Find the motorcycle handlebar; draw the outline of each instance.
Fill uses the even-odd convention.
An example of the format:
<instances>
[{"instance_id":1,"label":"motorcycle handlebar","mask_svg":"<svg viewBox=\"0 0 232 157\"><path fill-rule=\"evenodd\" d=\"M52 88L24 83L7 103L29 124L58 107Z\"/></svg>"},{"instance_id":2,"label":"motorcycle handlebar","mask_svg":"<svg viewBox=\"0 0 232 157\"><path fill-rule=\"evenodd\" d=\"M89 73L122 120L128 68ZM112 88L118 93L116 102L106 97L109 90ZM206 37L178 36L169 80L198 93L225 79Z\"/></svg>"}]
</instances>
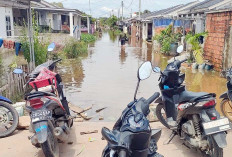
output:
<instances>
[{"instance_id":1,"label":"motorcycle handlebar","mask_svg":"<svg viewBox=\"0 0 232 157\"><path fill-rule=\"evenodd\" d=\"M180 63L183 63L187 61L187 59L183 59L185 60L180 61Z\"/></svg>"},{"instance_id":2,"label":"motorcycle handlebar","mask_svg":"<svg viewBox=\"0 0 232 157\"><path fill-rule=\"evenodd\" d=\"M146 101L147 104L151 104L154 100L158 98L160 94L161 93L157 92L155 93L148 99Z\"/></svg>"}]
</instances>

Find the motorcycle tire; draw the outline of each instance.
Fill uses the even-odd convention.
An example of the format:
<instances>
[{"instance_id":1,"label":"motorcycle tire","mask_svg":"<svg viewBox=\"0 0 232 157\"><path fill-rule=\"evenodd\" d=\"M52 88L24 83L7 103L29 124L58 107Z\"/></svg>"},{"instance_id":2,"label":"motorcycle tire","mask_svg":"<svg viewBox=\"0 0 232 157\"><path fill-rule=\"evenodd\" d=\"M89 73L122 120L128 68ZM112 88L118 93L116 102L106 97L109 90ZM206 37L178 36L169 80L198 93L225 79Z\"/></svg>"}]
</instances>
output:
<instances>
[{"instance_id":1,"label":"motorcycle tire","mask_svg":"<svg viewBox=\"0 0 232 157\"><path fill-rule=\"evenodd\" d=\"M210 150L210 154L205 154L205 157L223 157L223 149L218 146L218 145L212 136L209 136L208 139L210 145L209 152Z\"/></svg>"},{"instance_id":2,"label":"motorcycle tire","mask_svg":"<svg viewBox=\"0 0 232 157\"><path fill-rule=\"evenodd\" d=\"M166 111L165 110L164 105L162 104L158 104L156 108L156 115L159 120L166 128L170 129L170 128L167 122L162 113L162 110Z\"/></svg>"},{"instance_id":3,"label":"motorcycle tire","mask_svg":"<svg viewBox=\"0 0 232 157\"><path fill-rule=\"evenodd\" d=\"M43 143L41 145L43 152L45 156L46 157L59 157L59 146L57 138L55 138L52 128L54 127L50 126L51 124L52 123L48 123L48 129L47 127L48 135L47 140Z\"/></svg>"},{"instance_id":4,"label":"motorcycle tire","mask_svg":"<svg viewBox=\"0 0 232 157\"><path fill-rule=\"evenodd\" d=\"M231 109L231 113L232 111L232 102L228 99L223 99L221 103L220 104L220 108L224 116L227 117L232 123L232 115L229 115L227 108L226 110L226 105L230 105L229 106Z\"/></svg>"},{"instance_id":5,"label":"motorcycle tire","mask_svg":"<svg viewBox=\"0 0 232 157\"><path fill-rule=\"evenodd\" d=\"M19 121L19 117L18 113L14 107L10 104L2 101L0 101L0 109L3 108L7 109L11 114L13 119L13 121L11 127L7 129L8 130L2 132L0 129L0 138L6 137L12 134L16 129L18 125ZM6 114L2 112L1 114L1 109L0 112L0 127L2 122L3 124L4 116L8 116L6 117L4 118L9 118L8 115L4 115Z\"/></svg>"}]
</instances>

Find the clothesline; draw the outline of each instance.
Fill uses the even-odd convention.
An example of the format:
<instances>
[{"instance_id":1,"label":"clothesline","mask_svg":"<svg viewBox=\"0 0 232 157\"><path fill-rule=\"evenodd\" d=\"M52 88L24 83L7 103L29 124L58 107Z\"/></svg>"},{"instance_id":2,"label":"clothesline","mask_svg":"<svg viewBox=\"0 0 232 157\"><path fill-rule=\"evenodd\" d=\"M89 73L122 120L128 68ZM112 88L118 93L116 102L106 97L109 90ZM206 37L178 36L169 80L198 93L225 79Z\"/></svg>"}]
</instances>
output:
<instances>
[{"instance_id":1,"label":"clothesline","mask_svg":"<svg viewBox=\"0 0 232 157\"><path fill-rule=\"evenodd\" d=\"M0 38L0 49L3 45L4 48L11 49L15 49L15 53L18 57L19 52L21 49L21 43L16 41L9 40Z\"/></svg>"}]
</instances>

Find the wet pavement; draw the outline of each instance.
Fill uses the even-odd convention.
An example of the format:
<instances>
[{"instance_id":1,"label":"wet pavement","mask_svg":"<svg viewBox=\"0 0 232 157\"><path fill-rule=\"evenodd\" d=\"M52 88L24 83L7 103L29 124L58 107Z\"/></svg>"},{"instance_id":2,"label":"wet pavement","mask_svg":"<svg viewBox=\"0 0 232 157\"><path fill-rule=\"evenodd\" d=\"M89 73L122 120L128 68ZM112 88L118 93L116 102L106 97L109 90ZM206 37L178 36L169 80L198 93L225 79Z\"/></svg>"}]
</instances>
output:
<instances>
[{"instance_id":1,"label":"wet pavement","mask_svg":"<svg viewBox=\"0 0 232 157\"><path fill-rule=\"evenodd\" d=\"M110 33L104 33L101 39L100 39L90 46L88 54L78 59L72 60L67 60L63 62L59 69L66 87L66 93L69 101L73 104L85 108L93 105L93 109L86 113L94 119L92 120L97 120L99 116L103 116L105 121L115 121L120 116L121 112L130 101L132 101L137 82L137 70L144 61L151 61L154 66L160 66L162 70L164 69L167 64L169 57L164 56L159 53L152 51L152 44L148 44L145 42L136 42L136 40L131 40L129 44L122 49L118 41L118 38ZM195 91L215 92L219 97L226 89L226 80L219 77L219 73L215 72L209 72L205 71L201 72L187 68L183 68L183 70L186 74L186 85L188 90ZM138 94L138 97L143 97L147 98L155 92L159 92L158 83L159 74L153 73L149 79L141 82ZM104 107L108 108L97 114L96 114L95 110ZM217 105L217 109L219 109L219 105Z\"/></svg>"}]
</instances>

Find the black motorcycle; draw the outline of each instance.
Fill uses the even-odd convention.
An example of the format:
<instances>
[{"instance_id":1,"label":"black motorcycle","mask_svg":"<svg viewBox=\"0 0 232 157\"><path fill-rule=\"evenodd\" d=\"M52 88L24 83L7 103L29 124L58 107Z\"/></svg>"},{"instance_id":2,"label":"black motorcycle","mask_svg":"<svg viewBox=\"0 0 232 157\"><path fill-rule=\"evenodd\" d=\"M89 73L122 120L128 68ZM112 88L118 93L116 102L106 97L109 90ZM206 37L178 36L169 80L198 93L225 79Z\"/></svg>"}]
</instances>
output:
<instances>
[{"instance_id":1,"label":"black motorcycle","mask_svg":"<svg viewBox=\"0 0 232 157\"><path fill-rule=\"evenodd\" d=\"M181 74L180 69L182 63L187 60L179 61L174 58L174 61L168 64L165 70L162 73L159 67L155 67L153 70L161 73L159 86L162 94L163 95L156 100L157 105L156 112L157 116L161 123L168 128L172 128L173 132L167 144L176 136L174 135L179 135L184 142L185 145L190 148L195 148L201 151L205 155L212 157L223 157L223 148L227 147L226 136L226 131L231 129L231 125L228 118L221 118L219 113L216 111L215 106L216 104L215 99L216 95L212 93L198 92L191 92L186 90L183 82L185 78L185 74ZM175 126L169 124L170 120L171 121L175 122ZM182 51L178 51L179 53Z\"/></svg>"},{"instance_id":2,"label":"black motorcycle","mask_svg":"<svg viewBox=\"0 0 232 157\"><path fill-rule=\"evenodd\" d=\"M33 88L29 93L25 94L26 105L26 109L30 115L31 119L31 126L32 130L35 134L32 136L30 138L32 145L39 148L41 147L44 153L45 157L59 157L59 148L58 141L64 142L67 140L70 133L70 129L73 124L73 120L70 114L68 103L65 96L64 97L62 80L59 74L55 72L56 63L62 59L59 59L54 61L50 60L38 66L28 75L29 79L27 83ZM52 51L56 45L52 44L48 47L48 51ZM15 69L15 72L20 73L20 69Z\"/></svg>"},{"instance_id":3,"label":"black motorcycle","mask_svg":"<svg viewBox=\"0 0 232 157\"><path fill-rule=\"evenodd\" d=\"M230 69L226 71L227 85L227 87L228 91L227 91L220 96L220 99L222 99L220 107L223 114L225 116L232 122L232 68L230 68Z\"/></svg>"},{"instance_id":4,"label":"black motorcycle","mask_svg":"<svg viewBox=\"0 0 232 157\"><path fill-rule=\"evenodd\" d=\"M102 133L103 137L108 143L106 147L103 152L102 157L161 157L163 156L157 153L157 143L161 135L161 129L151 129L148 121L146 117L150 113L149 106L155 99L159 97L159 93L156 93L147 100L143 98L137 99L136 98L137 93L140 81L146 79L151 76L152 67L150 62L146 62L142 64L138 71L138 82L134 97L134 101L128 104L126 109L123 112L121 116L114 126L112 131L107 128L102 128Z\"/></svg>"}]
</instances>

